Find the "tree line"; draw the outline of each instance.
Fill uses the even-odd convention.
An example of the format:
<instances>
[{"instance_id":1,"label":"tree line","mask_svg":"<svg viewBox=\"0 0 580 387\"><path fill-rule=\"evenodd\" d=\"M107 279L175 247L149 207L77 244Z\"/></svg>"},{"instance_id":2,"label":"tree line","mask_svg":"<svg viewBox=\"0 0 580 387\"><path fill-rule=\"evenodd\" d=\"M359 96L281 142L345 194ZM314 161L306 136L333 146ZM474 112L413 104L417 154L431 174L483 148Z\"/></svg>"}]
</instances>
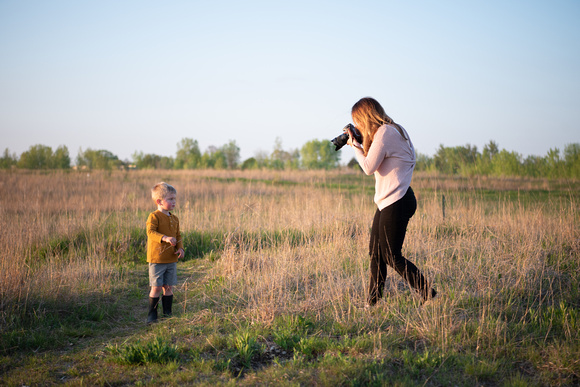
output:
<instances>
[{"instance_id":1,"label":"tree line","mask_svg":"<svg viewBox=\"0 0 580 387\"><path fill-rule=\"evenodd\" d=\"M558 148L550 149L545 156L536 156L530 155L525 158L517 152L500 149L496 142L491 141L484 146L482 153L478 151L476 147L471 145L451 147L440 145L433 157L418 155L417 160L417 170L436 171L450 175L472 176L476 175L499 176L543 177L552 178L580 178L580 143L566 144L562 154Z\"/></svg>"},{"instance_id":2,"label":"tree line","mask_svg":"<svg viewBox=\"0 0 580 387\"><path fill-rule=\"evenodd\" d=\"M75 162L75 168L108 170L124 168L151 169L266 169L288 170L293 169L334 169L340 167L340 152L336 152L331 142L324 140L311 140L298 149L288 151L284 150L280 139L276 139L273 151L269 153L262 151L241 162L240 150L235 141L230 141L220 147L210 146L202 153L196 140L184 137L177 145L175 157L146 154L138 150L132 156L132 161L123 161L108 150L79 149ZM480 153L476 146L469 145L452 147L440 145L433 157L418 152L416 170L437 172L450 175L470 176L475 175L544 177L553 178L580 178L580 143L567 144L562 153L558 148L550 149L545 156L529 156L525 158L517 152L500 149L496 142L490 141ZM18 157L6 148L0 160L0 168L45 169L71 169L71 160L67 146L59 146L54 152L51 147L43 145L33 145ZM347 167L358 168L356 160L352 159L348 162Z\"/></svg>"},{"instance_id":3,"label":"tree line","mask_svg":"<svg viewBox=\"0 0 580 387\"><path fill-rule=\"evenodd\" d=\"M239 169L333 169L339 167L340 153L334 151L334 147L330 141L313 140L308 142L299 150L284 151L280 138L276 139L273 151L269 154L265 152L257 152L254 157L241 161L240 150L235 141L231 140L220 147L209 146L205 152L201 152L198 141L190 138L183 138L177 145L177 150L174 157L154 154L147 154L141 151L134 152L129 160L122 161L109 150L79 149L75 162L74 168L81 169L92 169L109 170L126 168L149 169ZM73 164L67 147L63 145L58 147L54 153L51 147L43 145L33 145L18 157L6 148L0 160L0 168L5 169L15 168L28 169L69 169Z\"/></svg>"}]
</instances>

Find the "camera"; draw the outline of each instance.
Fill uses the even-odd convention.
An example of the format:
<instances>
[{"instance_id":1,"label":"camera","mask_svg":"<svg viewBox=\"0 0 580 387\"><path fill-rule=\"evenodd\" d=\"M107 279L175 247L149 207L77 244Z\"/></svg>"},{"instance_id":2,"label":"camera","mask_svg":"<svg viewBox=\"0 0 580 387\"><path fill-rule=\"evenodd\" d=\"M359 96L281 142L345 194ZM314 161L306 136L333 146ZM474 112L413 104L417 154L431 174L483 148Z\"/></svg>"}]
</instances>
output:
<instances>
[{"instance_id":1,"label":"camera","mask_svg":"<svg viewBox=\"0 0 580 387\"><path fill-rule=\"evenodd\" d=\"M352 131L354 137L357 142L362 143L362 135L355 126L350 123L343 128L343 133L330 141L335 145L335 151L337 151L347 144L349 138L348 129Z\"/></svg>"}]
</instances>

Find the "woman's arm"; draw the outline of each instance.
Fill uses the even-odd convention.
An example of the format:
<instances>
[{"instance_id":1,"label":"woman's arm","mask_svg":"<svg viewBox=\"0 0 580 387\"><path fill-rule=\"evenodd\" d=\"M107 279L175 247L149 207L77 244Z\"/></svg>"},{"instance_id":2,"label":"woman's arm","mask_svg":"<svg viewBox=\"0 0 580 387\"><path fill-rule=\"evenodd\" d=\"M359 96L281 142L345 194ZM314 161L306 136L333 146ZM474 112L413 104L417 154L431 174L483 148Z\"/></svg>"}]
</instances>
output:
<instances>
[{"instance_id":1,"label":"woman's arm","mask_svg":"<svg viewBox=\"0 0 580 387\"><path fill-rule=\"evenodd\" d=\"M354 148L356 158L363 171L368 175L374 174L382 163L386 156L386 148L384 142L384 132L385 128L381 128L376 133L372 143L366 157L361 149L353 145L353 150Z\"/></svg>"}]
</instances>

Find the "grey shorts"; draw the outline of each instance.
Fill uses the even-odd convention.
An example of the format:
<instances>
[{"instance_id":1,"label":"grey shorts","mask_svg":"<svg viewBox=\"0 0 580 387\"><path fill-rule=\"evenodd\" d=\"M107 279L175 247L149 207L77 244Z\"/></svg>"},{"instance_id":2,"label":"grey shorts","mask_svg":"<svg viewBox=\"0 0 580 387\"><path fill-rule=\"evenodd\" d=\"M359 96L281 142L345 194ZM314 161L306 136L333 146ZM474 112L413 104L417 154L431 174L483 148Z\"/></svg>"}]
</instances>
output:
<instances>
[{"instance_id":1,"label":"grey shorts","mask_svg":"<svg viewBox=\"0 0 580 387\"><path fill-rule=\"evenodd\" d=\"M176 262L172 263L149 263L149 274L150 286L155 287L160 287L165 285L172 286L177 286L177 279Z\"/></svg>"}]
</instances>

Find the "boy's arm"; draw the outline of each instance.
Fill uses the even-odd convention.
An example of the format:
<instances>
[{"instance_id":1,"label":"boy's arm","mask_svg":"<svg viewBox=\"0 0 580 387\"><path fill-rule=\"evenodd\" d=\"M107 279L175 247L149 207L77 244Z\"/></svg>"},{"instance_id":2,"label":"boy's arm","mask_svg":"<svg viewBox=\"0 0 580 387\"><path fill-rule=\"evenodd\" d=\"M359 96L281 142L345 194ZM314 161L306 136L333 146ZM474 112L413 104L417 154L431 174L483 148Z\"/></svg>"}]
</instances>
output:
<instances>
[{"instance_id":1,"label":"boy's arm","mask_svg":"<svg viewBox=\"0 0 580 387\"><path fill-rule=\"evenodd\" d=\"M179 221L178 219L177 224L176 236L177 242L176 248L177 250L181 249L184 250L182 239L180 231Z\"/></svg>"},{"instance_id":2,"label":"boy's arm","mask_svg":"<svg viewBox=\"0 0 580 387\"><path fill-rule=\"evenodd\" d=\"M159 226L159 223L157 217L153 214L155 213L151 213L148 218L146 226L147 234L148 238L158 243L162 243L162 240L165 235L157 231Z\"/></svg>"}]
</instances>

